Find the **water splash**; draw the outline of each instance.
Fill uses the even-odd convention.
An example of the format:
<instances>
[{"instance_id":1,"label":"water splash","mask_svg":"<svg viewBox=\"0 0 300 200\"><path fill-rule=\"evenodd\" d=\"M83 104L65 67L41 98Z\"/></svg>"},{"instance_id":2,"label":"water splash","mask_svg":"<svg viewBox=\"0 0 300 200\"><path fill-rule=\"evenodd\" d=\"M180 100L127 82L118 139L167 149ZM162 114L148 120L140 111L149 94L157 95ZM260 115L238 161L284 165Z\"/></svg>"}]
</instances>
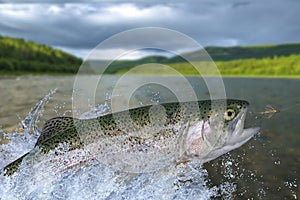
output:
<instances>
[{"instance_id":1,"label":"water splash","mask_svg":"<svg viewBox=\"0 0 300 200\"><path fill-rule=\"evenodd\" d=\"M52 170L64 167L69 158L65 156L64 152L68 151L68 147L62 144L55 150L46 155L41 154L38 149L25 159L17 173L11 177L0 176L0 199L90 199L187 199L201 199L222 198L231 199L233 194L236 190L237 185L232 181L225 181L219 185L215 185L211 186L208 184L209 178L208 172L198 163L193 161L176 165L170 165L163 169L149 173L131 173L119 172L112 168L99 163L90 162L77 168L71 168L67 170ZM24 129L22 133L11 133L6 135L11 140L9 144L1 146L1 158L4 162L1 167L33 148L39 132L35 132L34 127L37 127L37 121L43 112L43 107L49 100L56 90L54 90L49 93L39 102L22 122ZM110 95L106 95L106 100L104 104L100 104L89 112L83 114L80 118L88 118L100 116L110 111L110 104L109 106ZM233 159L227 157L222 167L225 168L229 178L234 178L239 175L231 168L234 164ZM57 158L57 154L62 155L60 162L51 162ZM158 101L155 94L153 101ZM34 135L30 134L30 130L34 132Z\"/></svg>"},{"instance_id":2,"label":"water splash","mask_svg":"<svg viewBox=\"0 0 300 200\"><path fill-rule=\"evenodd\" d=\"M210 189L206 185L207 172L198 164L190 164L182 164L178 166L174 165L163 170L150 173L143 173L139 174L118 172L113 170L109 167L99 164L71 170L65 173L59 174L49 173L45 166L33 166L33 169L27 170L24 168L12 177L0 177L1 183L5 186L0 190L2 199L188 199L209 199L215 194L216 188L214 187ZM47 163L47 167L51 167L51 164ZM48 159L46 155L43 160Z\"/></svg>"},{"instance_id":3,"label":"water splash","mask_svg":"<svg viewBox=\"0 0 300 200\"><path fill-rule=\"evenodd\" d=\"M41 117L44 111L44 105L48 103L52 96L56 93L57 89L57 88L52 90L43 97L34 107L30 113L26 116L24 120L21 121L21 124L25 132L30 132L32 128L33 130L33 132L37 135L35 136L39 136L40 133L37 127L37 123L39 122L39 117Z\"/></svg>"},{"instance_id":4,"label":"water splash","mask_svg":"<svg viewBox=\"0 0 300 200\"><path fill-rule=\"evenodd\" d=\"M9 133L4 133L4 138L10 141L8 144L2 144L0 147L0 168L3 168L7 164L13 161L27 152L33 149L38 137L39 137L40 133L39 129L36 127L39 122L39 118L42 117L44 110L44 106L48 103L51 98L53 94L55 94L57 89L53 89L42 98L33 108L25 118L25 119L20 122L22 127L18 128L15 132Z\"/></svg>"},{"instance_id":5,"label":"water splash","mask_svg":"<svg viewBox=\"0 0 300 200\"><path fill-rule=\"evenodd\" d=\"M297 184L297 180L296 179L294 180L284 182L285 187L287 187L289 189L293 199L297 199L297 194L296 190L298 186Z\"/></svg>"},{"instance_id":6,"label":"water splash","mask_svg":"<svg viewBox=\"0 0 300 200\"><path fill-rule=\"evenodd\" d=\"M215 194L216 188L210 188L206 186L207 178L207 171L202 168L198 163L190 163L177 165L172 165L162 170L151 173L143 173L137 174L131 173L119 172L111 168L100 163L92 163L76 168L63 171L58 171L52 170L64 166L66 161L71 158L66 157L64 153L69 148L63 144L56 149L45 156L36 149L21 163L20 170L11 177L0 176L0 199L101 199L196 199L208 199ZM38 118L42 116L44 111L43 108L48 102L56 90L52 90L39 102L35 106L22 122L23 131L20 133L10 133L4 135L11 141L7 144L1 145L1 168L24 153L30 151L34 146L39 133L37 126ZM105 103L98 106L90 112L83 114L81 118L89 118L103 115L103 113L110 112L109 102L111 96L107 95ZM60 162L52 162L57 158L57 154L62 155Z\"/></svg>"},{"instance_id":7,"label":"water splash","mask_svg":"<svg viewBox=\"0 0 300 200\"><path fill-rule=\"evenodd\" d=\"M111 95L110 93L106 93L105 98L105 100L103 104L99 104L95 106L97 107L91 107L91 111L87 112L84 113L80 115L80 119L84 119L95 118L111 112L110 102L111 100Z\"/></svg>"}]
</instances>

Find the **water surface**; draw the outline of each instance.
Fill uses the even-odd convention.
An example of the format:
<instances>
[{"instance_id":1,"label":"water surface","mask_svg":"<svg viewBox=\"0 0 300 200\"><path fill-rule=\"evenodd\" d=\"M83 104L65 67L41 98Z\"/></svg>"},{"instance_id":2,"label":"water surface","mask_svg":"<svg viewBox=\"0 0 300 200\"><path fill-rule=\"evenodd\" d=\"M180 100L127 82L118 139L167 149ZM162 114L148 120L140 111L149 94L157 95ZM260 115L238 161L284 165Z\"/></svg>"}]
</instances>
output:
<instances>
[{"instance_id":1,"label":"water surface","mask_svg":"<svg viewBox=\"0 0 300 200\"><path fill-rule=\"evenodd\" d=\"M180 198L192 199L196 197L206 199L212 198L218 194L218 198L251 199L296 199L300 194L299 184L300 154L300 125L299 121L300 105L300 79L260 78L224 78L227 98L247 99L250 103L250 114L247 119L246 126L260 125L261 133L242 147L211 162L205 164L202 168L190 167L197 170L187 175L187 180L201 178L201 181L195 180L189 185L174 191L174 186L182 184L174 174L163 175L158 172L154 174L149 174L139 177L128 183L105 182L108 178L121 179L121 175L114 174L103 166L92 168L87 171L98 176L104 178L90 183L96 186L92 189L87 186L79 183L79 177L86 181L92 179L80 170L78 176L64 175L64 179L51 180L52 191L46 198L54 199L56 193L70 199L76 197L75 193L82 189L86 191L85 195L90 194L89 199L93 197L92 193L99 198L108 199L128 198L135 194L145 198L154 192L157 197L165 193L165 199ZM46 105L38 124L40 128L45 120L58 115L64 115L71 116L72 104L71 98L73 90L74 76L23 76L21 77L0 79L0 128L7 133L15 133L21 121L41 98L52 89L57 88L57 92L52 97ZM186 100L193 97L192 92L184 90L185 86L178 83L177 77L163 77L170 85L176 85L176 91L171 91L166 87L160 87L155 84L145 85L141 87L132 94L129 105L125 97L130 87L141 84L139 81L146 78L129 77L120 84L118 76L106 76L100 81L96 96L96 104L100 113L110 112L109 106L105 100L111 98L118 102L118 109L129 107L135 107L146 104L176 100L176 94L182 93ZM208 99L210 95L204 81L196 77L188 77L188 83L193 87L198 99ZM257 112L262 112L267 104L281 111L269 119L258 117ZM29 194L38 199L38 194L42 194L45 188L41 187L26 193L23 188L7 189L11 194L22 191L28 195ZM11 155L16 157L30 147L30 143L26 146L20 145L20 151ZM80 110L81 114L88 111L88 116L92 116L98 110L91 107L89 110ZM116 95L111 92L117 85L120 89ZM34 139L29 135L25 137L34 144ZM78 183L72 185L74 192L68 186L69 182ZM9 161L2 156L2 165ZM157 77L147 77L157 83ZM99 172L99 168L103 170L103 174ZM27 141L21 138L20 142ZM186 191L189 195L183 196ZM66 179L70 182L62 181ZM4 198L3 193L0 197ZM14 184L18 185L15 180Z\"/></svg>"}]
</instances>

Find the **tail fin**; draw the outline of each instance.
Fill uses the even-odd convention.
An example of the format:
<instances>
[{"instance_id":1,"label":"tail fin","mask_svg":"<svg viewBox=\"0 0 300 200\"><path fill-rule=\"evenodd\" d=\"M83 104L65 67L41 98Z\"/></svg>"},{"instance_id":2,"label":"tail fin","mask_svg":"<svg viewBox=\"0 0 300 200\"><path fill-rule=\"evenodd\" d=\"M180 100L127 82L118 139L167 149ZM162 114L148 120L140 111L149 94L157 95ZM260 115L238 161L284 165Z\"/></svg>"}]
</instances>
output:
<instances>
[{"instance_id":1,"label":"tail fin","mask_svg":"<svg viewBox=\"0 0 300 200\"><path fill-rule=\"evenodd\" d=\"M5 176L9 176L13 174L17 171L21 164L23 160L29 153L27 153L25 154L16 160L4 167L3 171L5 172L3 173Z\"/></svg>"},{"instance_id":2,"label":"tail fin","mask_svg":"<svg viewBox=\"0 0 300 200\"><path fill-rule=\"evenodd\" d=\"M37 141L35 146L38 146L50 138L51 138L60 133L64 130L74 127L74 120L77 120L70 117L56 117L49 120L45 123L40 136ZM4 167L4 173L2 174L9 176L13 174L17 171L23 160L25 156L26 156L30 153L28 152L13 162Z\"/></svg>"}]
</instances>

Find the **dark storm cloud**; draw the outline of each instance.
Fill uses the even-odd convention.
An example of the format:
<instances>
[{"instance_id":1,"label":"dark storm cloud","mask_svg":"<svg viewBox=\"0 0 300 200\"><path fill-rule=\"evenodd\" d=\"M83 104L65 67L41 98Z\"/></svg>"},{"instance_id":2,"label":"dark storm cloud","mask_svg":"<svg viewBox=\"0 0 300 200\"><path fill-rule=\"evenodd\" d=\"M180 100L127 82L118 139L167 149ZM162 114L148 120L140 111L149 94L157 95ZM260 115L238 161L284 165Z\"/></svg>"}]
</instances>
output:
<instances>
[{"instance_id":1,"label":"dark storm cloud","mask_svg":"<svg viewBox=\"0 0 300 200\"><path fill-rule=\"evenodd\" d=\"M95 1L91 3L86 1L68 1L68 3L63 3L53 0L42 3L32 0L31 3L8 3L0 4L0 34L20 37L40 43L44 43L49 45L66 49L78 55L82 54L114 34L133 28L149 26L161 27L173 29L188 35L203 45L246 45L266 43L274 43L295 42L300 41L300 19L297 14L300 9L300 2L291 0L277 0L217 1L218 0L209 1L132 1L125 3L117 1ZM170 45L175 44L181 49L186 47L178 41L169 43ZM151 37L151 35L145 35L144 38L136 38L136 41Z\"/></svg>"}]
</instances>

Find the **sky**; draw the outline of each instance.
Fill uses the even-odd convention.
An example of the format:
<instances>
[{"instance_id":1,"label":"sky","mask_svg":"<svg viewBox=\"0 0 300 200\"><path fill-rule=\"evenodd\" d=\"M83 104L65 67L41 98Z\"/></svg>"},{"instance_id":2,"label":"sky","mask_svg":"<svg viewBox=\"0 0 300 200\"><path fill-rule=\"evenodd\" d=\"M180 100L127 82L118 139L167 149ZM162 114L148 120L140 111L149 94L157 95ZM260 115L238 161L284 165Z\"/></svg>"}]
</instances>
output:
<instances>
[{"instance_id":1,"label":"sky","mask_svg":"<svg viewBox=\"0 0 300 200\"><path fill-rule=\"evenodd\" d=\"M78 1L66 0L36 1L38 0L24 1L0 0L0 35L18 37L62 49L79 57L84 58L100 43L118 33L135 28L152 27L162 27L183 33L190 37L203 46L227 46L288 43L300 42L300 0L294 0L190 0L183 1L169 0L159 0L119 1ZM117 52L121 53L129 50L124 46L115 46L102 52L108 57ZM141 57L148 53L142 51L135 51L129 55L133 58ZM187 50L179 42L178 49ZM135 36L140 38L147 39L140 36Z\"/></svg>"}]
</instances>

